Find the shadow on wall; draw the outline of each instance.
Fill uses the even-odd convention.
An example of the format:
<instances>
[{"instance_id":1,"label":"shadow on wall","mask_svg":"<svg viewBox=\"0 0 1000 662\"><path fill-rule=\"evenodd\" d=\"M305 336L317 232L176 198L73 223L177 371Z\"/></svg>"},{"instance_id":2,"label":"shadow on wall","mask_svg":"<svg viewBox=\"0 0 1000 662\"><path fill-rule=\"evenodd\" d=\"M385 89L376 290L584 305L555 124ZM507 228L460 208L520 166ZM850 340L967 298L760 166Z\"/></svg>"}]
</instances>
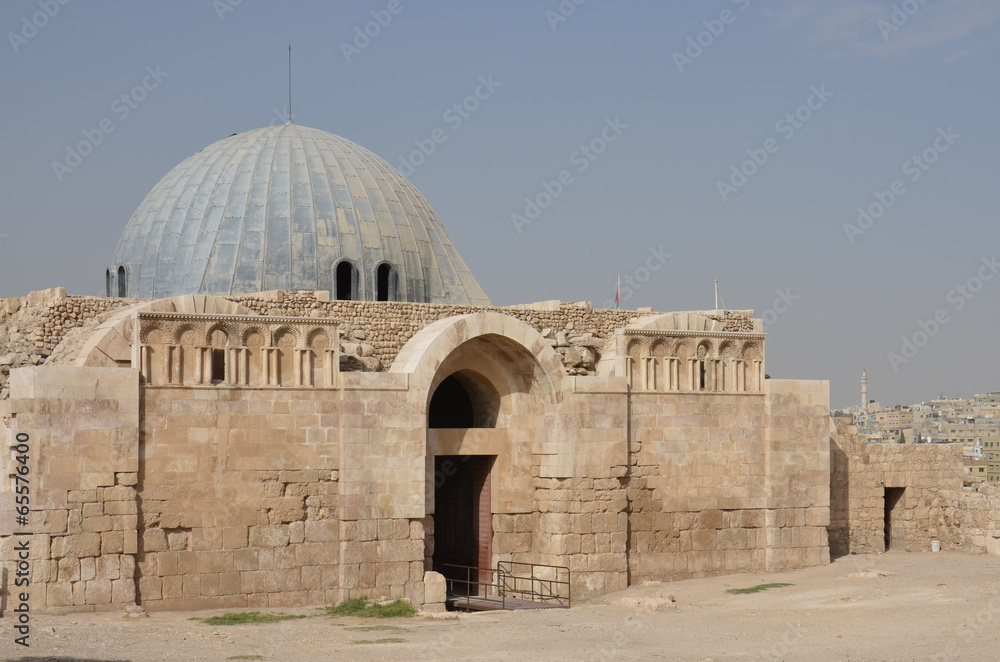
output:
<instances>
[{"instance_id":1,"label":"shadow on wall","mask_svg":"<svg viewBox=\"0 0 1000 662\"><path fill-rule=\"evenodd\" d=\"M847 455L838 443L840 435L833 435L830 445L830 524L828 528L828 538L831 557L847 556L850 552L849 504L850 490L848 472L848 459Z\"/></svg>"}]
</instances>

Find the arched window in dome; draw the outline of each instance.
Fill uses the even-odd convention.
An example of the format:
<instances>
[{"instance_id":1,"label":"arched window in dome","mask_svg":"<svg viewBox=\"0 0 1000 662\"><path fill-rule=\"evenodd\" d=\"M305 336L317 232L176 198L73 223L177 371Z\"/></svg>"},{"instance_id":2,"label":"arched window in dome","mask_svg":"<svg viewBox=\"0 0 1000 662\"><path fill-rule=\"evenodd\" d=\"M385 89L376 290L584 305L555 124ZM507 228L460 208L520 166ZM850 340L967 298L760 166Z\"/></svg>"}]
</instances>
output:
<instances>
[{"instance_id":1,"label":"arched window in dome","mask_svg":"<svg viewBox=\"0 0 1000 662\"><path fill-rule=\"evenodd\" d=\"M110 268L106 270L106 297L112 297L113 278L111 269Z\"/></svg>"},{"instance_id":2,"label":"arched window in dome","mask_svg":"<svg viewBox=\"0 0 1000 662\"><path fill-rule=\"evenodd\" d=\"M397 279L395 269L387 262L383 262L378 264L375 271L376 289L376 301L395 301L397 297L396 292Z\"/></svg>"},{"instance_id":3,"label":"arched window in dome","mask_svg":"<svg viewBox=\"0 0 1000 662\"><path fill-rule=\"evenodd\" d=\"M358 300L358 273L356 267L348 260L342 260L336 264L334 275L334 292L336 300Z\"/></svg>"},{"instance_id":4,"label":"arched window in dome","mask_svg":"<svg viewBox=\"0 0 1000 662\"><path fill-rule=\"evenodd\" d=\"M125 267L123 265L118 267L117 276L117 296L123 298L127 296L127 279Z\"/></svg>"}]
</instances>

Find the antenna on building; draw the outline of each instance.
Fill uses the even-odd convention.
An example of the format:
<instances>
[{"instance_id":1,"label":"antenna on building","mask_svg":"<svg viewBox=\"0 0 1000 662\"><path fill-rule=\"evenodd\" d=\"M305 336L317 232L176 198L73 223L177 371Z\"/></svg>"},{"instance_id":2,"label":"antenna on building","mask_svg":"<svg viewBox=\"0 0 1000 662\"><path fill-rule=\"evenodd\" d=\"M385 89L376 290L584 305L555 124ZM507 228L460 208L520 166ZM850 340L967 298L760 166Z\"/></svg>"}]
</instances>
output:
<instances>
[{"instance_id":1,"label":"antenna on building","mask_svg":"<svg viewBox=\"0 0 1000 662\"><path fill-rule=\"evenodd\" d=\"M718 279L715 279L714 284L715 282L715 310L719 310L719 305L721 298L718 285ZM723 299L722 304L724 310L725 308L725 304Z\"/></svg>"}]
</instances>

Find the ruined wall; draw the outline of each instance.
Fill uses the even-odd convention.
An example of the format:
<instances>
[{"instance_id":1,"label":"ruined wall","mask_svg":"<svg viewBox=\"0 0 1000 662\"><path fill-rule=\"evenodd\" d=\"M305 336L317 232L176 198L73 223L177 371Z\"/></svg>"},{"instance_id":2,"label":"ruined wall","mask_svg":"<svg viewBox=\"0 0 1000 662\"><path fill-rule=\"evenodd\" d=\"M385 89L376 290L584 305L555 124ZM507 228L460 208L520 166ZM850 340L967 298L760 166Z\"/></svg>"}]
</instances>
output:
<instances>
[{"instance_id":1,"label":"ruined wall","mask_svg":"<svg viewBox=\"0 0 1000 662\"><path fill-rule=\"evenodd\" d=\"M9 373L13 368L43 364L58 345L71 330L81 327L100 315L134 304L137 300L96 297L66 296L64 287L30 293L25 297L0 299L0 400L8 398L9 392Z\"/></svg>"},{"instance_id":2,"label":"ruined wall","mask_svg":"<svg viewBox=\"0 0 1000 662\"><path fill-rule=\"evenodd\" d=\"M940 542L942 549L959 551L976 554L986 553L1000 556L1000 487L981 483L971 487L965 487L960 490L940 490L933 505L942 513L934 534Z\"/></svg>"},{"instance_id":3,"label":"ruined wall","mask_svg":"<svg viewBox=\"0 0 1000 662\"><path fill-rule=\"evenodd\" d=\"M938 539L944 512L939 490L961 493L963 469L960 444L870 444L857 436L856 429L842 420L836 420L836 430L831 432L831 494L832 510L829 531L832 555L872 553L885 552L885 487L905 487L902 499L893 511L893 547L907 551L929 550L931 540Z\"/></svg>"},{"instance_id":4,"label":"ruined wall","mask_svg":"<svg viewBox=\"0 0 1000 662\"><path fill-rule=\"evenodd\" d=\"M822 564L829 560L825 527L829 517L829 474L826 429L828 415L827 383L767 380L767 394L753 395L679 394L666 398L634 392L632 396L632 466L627 488L630 504L628 552L632 581L702 577L740 571L781 570Z\"/></svg>"},{"instance_id":5,"label":"ruined wall","mask_svg":"<svg viewBox=\"0 0 1000 662\"><path fill-rule=\"evenodd\" d=\"M295 292L275 291L229 298L262 315L282 315L304 317L330 317L341 321L342 337L347 344L343 353L358 360L348 363L348 369L376 371L387 369L404 344L418 331L436 320L455 315L488 311L500 312L525 322L539 330L557 350L569 374L582 375L593 374L600 350L617 329L628 325L645 315L656 314L649 310L636 311L594 309L590 302L572 303L546 302L522 306L492 307L396 302L330 301L328 292ZM143 301L135 299L66 295L65 288L52 288L17 297L0 300L0 401L8 397L8 374L14 368L49 363L70 364L92 331L113 312ZM731 331L753 331L754 324L747 311L725 311L718 319Z\"/></svg>"},{"instance_id":6,"label":"ruined wall","mask_svg":"<svg viewBox=\"0 0 1000 662\"><path fill-rule=\"evenodd\" d=\"M619 328L640 317L635 311L615 310L594 310L590 304L549 304L530 307L493 307L397 302L334 301L318 299L314 293L298 293L276 292L267 294L229 298L261 314L274 315L331 317L339 321L342 335L349 342L363 343L372 347L371 356L378 360L377 369L387 369L406 342L422 329L435 321L451 316L491 311L500 312L527 323L543 333L559 351L570 374L591 374L597 358L594 353ZM570 346L577 349L567 356ZM345 348L345 354L352 355L350 348Z\"/></svg>"}]
</instances>

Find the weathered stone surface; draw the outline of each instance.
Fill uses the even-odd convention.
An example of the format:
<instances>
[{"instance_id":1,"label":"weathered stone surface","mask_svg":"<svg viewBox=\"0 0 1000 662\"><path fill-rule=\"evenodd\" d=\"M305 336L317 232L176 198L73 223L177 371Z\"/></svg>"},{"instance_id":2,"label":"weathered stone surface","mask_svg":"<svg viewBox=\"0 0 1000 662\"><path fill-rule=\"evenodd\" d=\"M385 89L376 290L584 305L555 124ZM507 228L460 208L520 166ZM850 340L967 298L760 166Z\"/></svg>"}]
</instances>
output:
<instances>
[{"instance_id":1,"label":"weathered stone surface","mask_svg":"<svg viewBox=\"0 0 1000 662\"><path fill-rule=\"evenodd\" d=\"M442 611L447 598L447 589L445 577L439 573L431 571L424 572L424 603L423 610L432 611L439 610L436 608L439 604Z\"/></svg>"}]
</instances>

